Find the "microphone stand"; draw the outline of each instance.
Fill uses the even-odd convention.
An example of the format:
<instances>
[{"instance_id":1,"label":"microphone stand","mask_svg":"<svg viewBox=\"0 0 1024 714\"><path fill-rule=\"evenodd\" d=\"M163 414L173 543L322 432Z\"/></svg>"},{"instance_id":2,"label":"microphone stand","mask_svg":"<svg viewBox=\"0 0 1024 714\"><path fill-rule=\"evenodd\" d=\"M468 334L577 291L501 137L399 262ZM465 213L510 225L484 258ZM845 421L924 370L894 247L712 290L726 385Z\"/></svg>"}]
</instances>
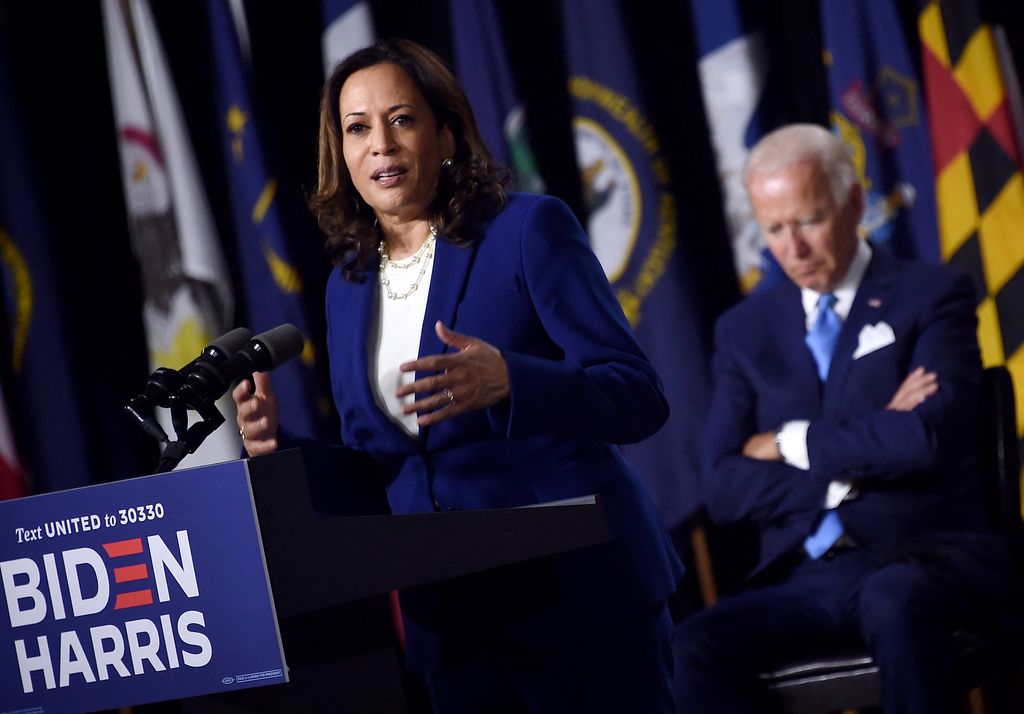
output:
<instances>
[{"instance_id":1,"label":"microphone stand","mask_svg":"<svg viewBox=\"0 0 1024 714\"><path fill-rule=\"evenodd\" d=\"M212 399L201 399L187 402L178 391L183 381L177 370L159 368L151 376L146 385L146 391L130 400L125 406L126 413L148 434L157 440L163 448L159 462L153 474L163 473L173 470L185 456L196 451L206 438L216 430L225 420ZM176 441L170 441L165 431L154 416L155 407L169 408ZM201 419L190 426L188 422L188 411L191 407Z\"/></svg>"},{"instance_id":2,"label":"microphone stand","mask_svg":"<svg viewBox=\"0 0 1024 714\"><path fill-rule=\"evenodd\" d=\"M202 419L189 426L187 412L188 406L179 395L172 395L170 399L171 417L177 440L168 443L162 454L157 467L153 473L163 473L174 469L187 454L194 453L206 438L216 430L225 420L213 401L204 401L192 406Z\"/></svg>"},{"instance_id":3,"label":"microphone stand","mask_svg":"<svg viewBox=\"0 0 1024 714\"><path fill-rule=\"evenodd\" d=\"M235 328L210 343L197 358L180 370L159 367L150 375L143 393L129 401L125 410L139 426L164 447L155 474L170 471L188 454L196 451L203 441L226 421L215 405L216 398L229 390L231 380L247 373L269 370L302 353L305 341L301 332L293 325L286 323L253 337L247 328ZM165 431L153 415L156 407L169 409L176 440L170 442ZM188 410L196 411L201 420L188 426Z\"/></svg>"}]
</instances>

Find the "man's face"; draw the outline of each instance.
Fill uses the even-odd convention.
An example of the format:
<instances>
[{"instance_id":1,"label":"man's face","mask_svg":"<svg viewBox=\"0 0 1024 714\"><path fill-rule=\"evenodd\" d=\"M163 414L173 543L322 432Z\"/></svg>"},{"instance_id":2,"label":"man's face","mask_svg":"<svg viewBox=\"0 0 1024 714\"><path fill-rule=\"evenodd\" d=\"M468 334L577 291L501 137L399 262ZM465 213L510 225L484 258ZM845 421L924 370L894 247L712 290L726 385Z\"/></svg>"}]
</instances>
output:
<instances>
[{"instance_id":1,"label":"man's face","mask_svg":"<svg viewBox=\"0 0 1024 714\"><path fill-rule=\"evenodd\" d=\"M801 161L776 170L750 173L748 188L755 216L771 253L789 278L800 287L822 292L832 291L846 274L857 247L857 228L863 209L863 194L860 185L855 183L842 206L836 203L827 177L815 161Z\"/></svg>"}]
</instances>

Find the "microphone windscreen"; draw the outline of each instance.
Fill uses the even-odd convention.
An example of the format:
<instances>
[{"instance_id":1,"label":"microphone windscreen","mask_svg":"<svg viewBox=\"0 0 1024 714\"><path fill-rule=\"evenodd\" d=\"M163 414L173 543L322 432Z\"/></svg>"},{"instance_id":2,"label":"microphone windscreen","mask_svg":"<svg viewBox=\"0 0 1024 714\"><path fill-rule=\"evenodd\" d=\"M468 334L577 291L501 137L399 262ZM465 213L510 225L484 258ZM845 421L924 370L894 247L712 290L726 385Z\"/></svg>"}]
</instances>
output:
<instances>
[{"instance_id":1,"label":"microphone windscreen","mask_svg":"<svg viewBox=\"0 0 1024 714\"><path fill-rule=\"evenodd\" d=\"M215 348L226 356L231 356L247 344L252 337L251 331L244 327L237 327L212 341L209 346Z\"/></svg>"},{"instance_id":2,"label":"microphone windscreen","mask_svg":"<svg viewBox=\"0 0 1024 714\"><path fill-rule=\"evenodd\" d=\"M261 342L267 349L272 359L268 369L273 369L285 362L300 355L304 348L305 340L301 332L293 324L285 323L255 336L251 340Z\"/></svg>"}]
</instances>

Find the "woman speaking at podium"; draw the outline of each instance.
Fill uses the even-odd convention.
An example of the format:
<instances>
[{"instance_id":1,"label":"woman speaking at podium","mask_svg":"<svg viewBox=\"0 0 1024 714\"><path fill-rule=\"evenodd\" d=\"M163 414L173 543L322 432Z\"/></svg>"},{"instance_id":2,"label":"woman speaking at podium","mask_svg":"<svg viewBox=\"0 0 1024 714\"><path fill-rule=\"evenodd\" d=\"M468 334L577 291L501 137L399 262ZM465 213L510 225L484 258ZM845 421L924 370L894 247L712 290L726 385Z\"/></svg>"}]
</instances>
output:
<instances>
[{"instance_id":1,"label":"woman speaking at podium","mask_svg":"<svg viewBox=\"0 0 1024 714\"><path fill-rule=\"evenodd\" d=\"M329 279L326 300L332 393L341 421L341 447L371 456L385 483L393 514L519 506L597 493L602 497L612 537L610 543L409 591L401 596L409 663L424 676L437 712L671 712L671 624L665 604L683 570L651 503L615 444L637 442L656 432L669 412L659 379L639 348L579 223L565 205L554 198L504 192L505 170L491 160L463 90L437 56L411 41L392 41L359 50L340 63L325 84L320 111L319 182L312 204L336 268ZM252 456L295 443L280 429L268 376L257 374L253 393L244 382L234 393L245 448ZM356 469L337 478L366 477Z\"/></svg>"}]
</instances>

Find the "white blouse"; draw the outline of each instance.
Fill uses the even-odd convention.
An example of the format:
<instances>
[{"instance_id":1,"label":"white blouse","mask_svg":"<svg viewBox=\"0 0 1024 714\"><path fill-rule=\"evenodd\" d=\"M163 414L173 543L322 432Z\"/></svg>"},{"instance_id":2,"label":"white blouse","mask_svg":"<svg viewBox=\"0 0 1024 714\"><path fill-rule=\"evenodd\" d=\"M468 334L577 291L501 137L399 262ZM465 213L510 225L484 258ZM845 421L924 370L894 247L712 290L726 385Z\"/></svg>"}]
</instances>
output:
<instances>
[{"instance_id":1,"label":"white blouse","mask_svg":"<svg viewBox=\"0 0 1024 714\"><path fill-rule=\"evenodd\" d=\"M401 407L412 403L417 399L415 394L398 399L394 394L398 388L415 380L415 372L399 372L399 365L418 358L420 337L424 319L434 261L434 239L430 238L418 253L401 261L387 261L383 270L388 282L386 287L378 274L378 296L369 347L369 375L378 405L410 436L418 437L417 413L402 415Z\"/></svg>"}]
</instances>

